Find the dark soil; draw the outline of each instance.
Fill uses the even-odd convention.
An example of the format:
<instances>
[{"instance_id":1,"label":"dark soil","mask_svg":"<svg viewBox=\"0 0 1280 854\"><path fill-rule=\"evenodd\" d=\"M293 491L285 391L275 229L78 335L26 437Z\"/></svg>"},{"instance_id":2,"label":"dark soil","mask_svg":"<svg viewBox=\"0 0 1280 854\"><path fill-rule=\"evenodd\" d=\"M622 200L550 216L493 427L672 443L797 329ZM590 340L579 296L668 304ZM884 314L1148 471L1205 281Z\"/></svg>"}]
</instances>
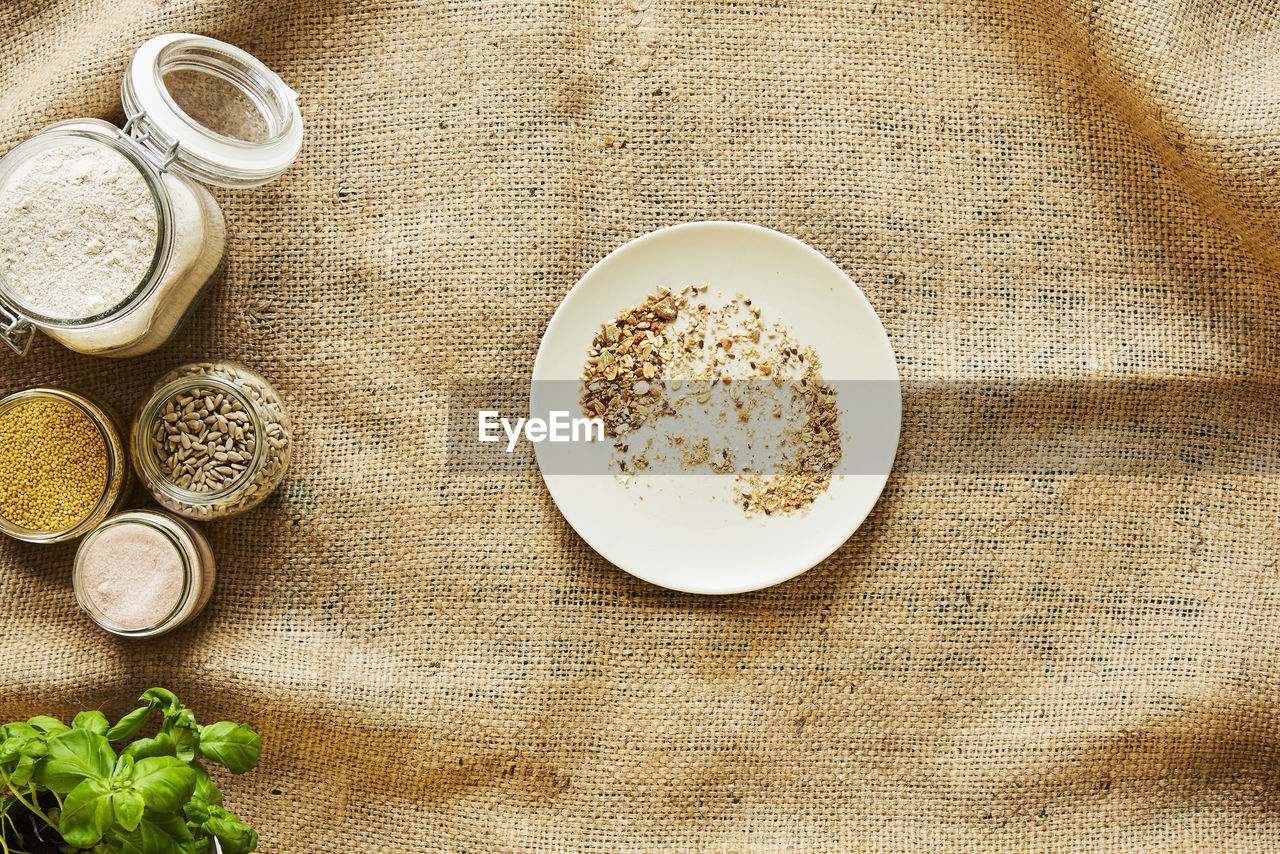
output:
<instances>
[{"instance_id":1,"label":"dark soil","mask_svg":"<svg viewBox=\"0 0 1280 854\"><path fill-rule=\"evenodd\" d=\"M19 803L9 804L5 803L6 819L3 824L4 839L10 850L27 854L56 854L62 838L56 831L48 827ZM38 800L40 808L46 812L57 807L57 801L50 793L44 792ZM17 827L17 836L15 837L13 827ZM12 819L12 827L8 820Z\"/></svg>"}]
</instances>

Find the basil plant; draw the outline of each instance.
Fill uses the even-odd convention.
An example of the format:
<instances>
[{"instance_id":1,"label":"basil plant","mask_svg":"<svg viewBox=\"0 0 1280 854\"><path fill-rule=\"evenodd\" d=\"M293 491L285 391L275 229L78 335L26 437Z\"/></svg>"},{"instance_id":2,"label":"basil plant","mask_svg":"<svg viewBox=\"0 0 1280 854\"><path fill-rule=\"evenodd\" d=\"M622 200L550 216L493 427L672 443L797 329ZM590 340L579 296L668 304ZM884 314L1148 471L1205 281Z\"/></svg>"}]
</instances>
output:
<instances>
[{"instance_id":1,"label":"basil plant","mask_svg":"<svg viewBox=\"0 0 1280 854\"><path fill-rule=\"evenodd\" d=\"M112 726L101 711L78 713L69 727L48 715L0 726L0 854L213 854L219 847L224 854L247 854L257 848L258 834L222 807L222 794L210 777L204 761L216 763L239 775L256 766L262 747L260 736L244 724L220 722L202 726L172 692L154 687L140 696L141 705ZM154 711L162 713L160 727L153 737L138 737Z\"/></svg>"}]
</instances>

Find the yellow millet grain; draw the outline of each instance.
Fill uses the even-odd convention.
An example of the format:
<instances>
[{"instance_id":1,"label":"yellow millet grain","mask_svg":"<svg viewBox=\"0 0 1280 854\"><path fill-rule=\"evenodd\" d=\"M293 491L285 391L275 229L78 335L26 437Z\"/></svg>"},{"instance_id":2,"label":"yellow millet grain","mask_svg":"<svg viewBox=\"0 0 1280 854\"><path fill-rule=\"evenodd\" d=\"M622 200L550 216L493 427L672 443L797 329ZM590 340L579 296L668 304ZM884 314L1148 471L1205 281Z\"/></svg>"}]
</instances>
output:
<instances>
[{"instance_id":1,"label":"yellow millet grain","mask_svg":"<svg viewBox=\"0 0 1280 854\"><path fill-rule=\"evenodd\" d=\"M17 405L0 416L0 515L15 525L34 531L52 531L70 528L87 516L103 494L107 480L107 451L103 435L86 414L73 405L61 401L37 400Z\"/></svg>"}]
</instances>

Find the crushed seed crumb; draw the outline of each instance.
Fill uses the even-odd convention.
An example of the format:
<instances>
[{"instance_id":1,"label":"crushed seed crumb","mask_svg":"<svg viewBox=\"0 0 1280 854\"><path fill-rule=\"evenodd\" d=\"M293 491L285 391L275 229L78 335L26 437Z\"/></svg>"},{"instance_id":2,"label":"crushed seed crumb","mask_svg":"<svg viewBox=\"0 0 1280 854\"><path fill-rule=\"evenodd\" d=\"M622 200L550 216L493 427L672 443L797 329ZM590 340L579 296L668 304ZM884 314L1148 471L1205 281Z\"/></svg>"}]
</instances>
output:
<instances>
[{"instance_id":1,"label":"crushed seed crumb","mask_svg":"<svg viewBox=\"0 0 1280 854\"><path fill-rule=\"evenodd\" d=\"M680 308L669 293L648 296L646 303L625 310L616 320L603 326L591 344L583 375L584 392L580 400L584 415L602 419L607 437L614 437L639 428L650 418L662 411L662 389L651 382L660 374L664 360L664 349L669 343L664 331L668 323L677 317Z\"/></svg>"},{"instance_id":2,"label":"crushed seed crumb","mask_svg":"<svg viewBox=\"0 0 1280 854\"><path fill-rule=\"evenodd\" d=\"M723 424L736 421L754 437L753 425L766 423L772 434L758 446L775 454L774 463L765 467L746 459L739 463L734 452L707 437L666 432L667 443L684 471L704 468L738 475L738 500L747 515L803 512L827 489L843 455L836 392L820 375L820 361L813 349L796 342L782 322L765 323L760 307L740 292L717 308L708 306L705 282L673 293L663 288L601 327L590 346L583 376L582 412L601 419L614 444L616 465L626 474L646 470L663 457L650 438L643 448L630 456L632 434L661 417L667 424L694 407Z\"/></svg>"}]
</instances>

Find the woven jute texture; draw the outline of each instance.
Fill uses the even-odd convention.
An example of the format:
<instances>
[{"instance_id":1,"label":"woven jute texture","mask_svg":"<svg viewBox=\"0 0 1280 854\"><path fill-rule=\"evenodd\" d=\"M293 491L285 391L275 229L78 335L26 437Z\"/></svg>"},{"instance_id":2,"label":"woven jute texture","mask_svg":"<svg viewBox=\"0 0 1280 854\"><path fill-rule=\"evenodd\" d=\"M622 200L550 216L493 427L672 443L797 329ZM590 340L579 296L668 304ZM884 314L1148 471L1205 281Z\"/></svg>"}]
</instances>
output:
<instances>
[{"instance_id":1,"label":"woven jute texture","mask_svg":"<svg viewBox=\"0 0 1280 854\"><path fill-rule=\"evenodd\" d=\"M1280 481L1280 2L1200 0L539 0L535 2L12 0L0 5L0 142L9 147L53 121L83 115L120 121L119 79L133 49L158 32L194 31L242 45L297 88L308 131L303 153L285 177L258 190L216 191L231 224L228 274L175 343L123 363L74 354L43 338L28 359L0 358L3 391L44 383L93 391L130 414L158 375L184 360L233 358L275 381L295 419L297 454L284 487L258 511L206 526L221 563L215 597L200 620L153 642L112 639L77 612L68 571L74 547L0 543L0 718L101 708L118 715L149 685L173 688L206 720L245 720L261 731L267 749L256 772L224 780L228 804L261 830L264 852L1276 851L1280 846ZM668 592L631 578L599 558L563 521L532 467L485 473L445 452L450 383L472 377L527 379L544 325L575 280L611 248L657 227L699 219L746 220L790 233L830 256L865 292L888 328L904 381L904 434L896 467L873 515L836 555L793 581L753 594L714 599Z\"/></svg>"}]
</instances>

